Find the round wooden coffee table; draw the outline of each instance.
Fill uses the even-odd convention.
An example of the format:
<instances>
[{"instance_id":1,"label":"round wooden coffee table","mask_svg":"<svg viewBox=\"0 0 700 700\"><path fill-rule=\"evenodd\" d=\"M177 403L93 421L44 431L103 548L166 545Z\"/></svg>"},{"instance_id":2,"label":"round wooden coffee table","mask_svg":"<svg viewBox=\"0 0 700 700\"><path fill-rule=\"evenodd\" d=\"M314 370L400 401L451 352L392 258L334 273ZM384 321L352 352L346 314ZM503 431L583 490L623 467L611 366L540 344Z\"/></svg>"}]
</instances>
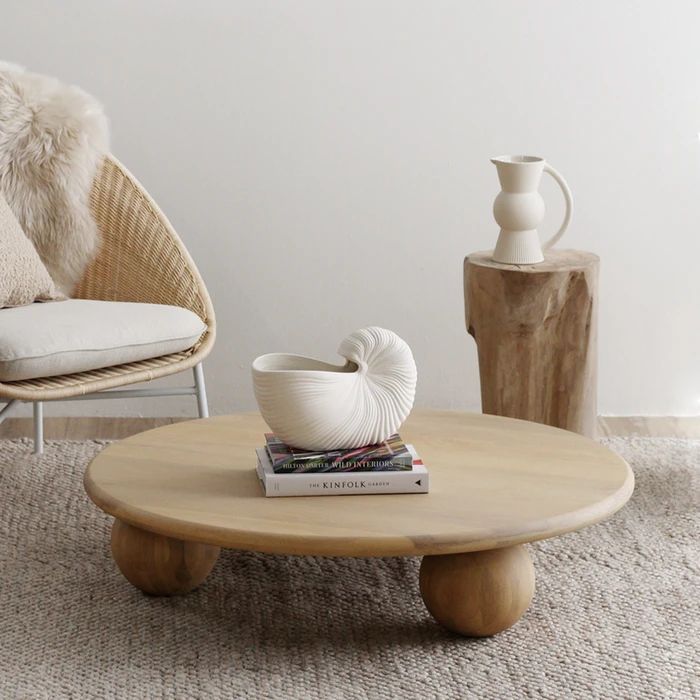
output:
<instances>
[{"instance_id":1,"label":"round wooden coffee table","mask_svg":"<svg viewBox=\"0 0 700 700\"><path fill-rule=\"evenodd\" d=\"M444 627L469 636L490 636L514 624L528 607L535 589L532 561L523 544L573 531L602 520L623 506L633 492L634 476L625 461L608 449L578 434L538 424L498 417L454 412L415 412L400 430L405 441L413 443L431 472L430 494L265 498L256 476L254 448L262 443L266 426L258 414L240 414L179 423L152 430L107 446L90 464L83 479L88 495L100 508L116 518L112 531L112 553L121 571L132 584L150 595L184 594L202 583L216 562L220 546L278 554L369 557L422 555L420 590L428 610Z\"/></svg>"}]
</instances>

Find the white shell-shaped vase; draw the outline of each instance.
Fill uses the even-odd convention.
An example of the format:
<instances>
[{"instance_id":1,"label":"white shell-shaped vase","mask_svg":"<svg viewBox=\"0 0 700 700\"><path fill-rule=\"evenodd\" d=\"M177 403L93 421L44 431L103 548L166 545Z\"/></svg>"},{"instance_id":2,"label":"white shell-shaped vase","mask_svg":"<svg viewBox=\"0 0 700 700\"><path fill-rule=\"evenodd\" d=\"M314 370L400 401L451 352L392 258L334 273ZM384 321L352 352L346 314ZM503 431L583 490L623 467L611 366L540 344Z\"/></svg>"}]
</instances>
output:
<instances>
[{"instance_id":1,"label":"white shell-shaped vase","mask_svg":"<svg viewBox=\"0 0 700 700\"><path fill-rule=\"evenodd\" d=\"M306 450L349 449L382 442L397 431L412 410L417 380L417 372L412 353L406 342L393 332L379 327L367 327L354 332L341 342L338 353L348 361L343 365L335 365L298 355L275 353L260 356L251 364L255 394L261 414L275 435L288 444Z\"/></svg>"}]
</instances>

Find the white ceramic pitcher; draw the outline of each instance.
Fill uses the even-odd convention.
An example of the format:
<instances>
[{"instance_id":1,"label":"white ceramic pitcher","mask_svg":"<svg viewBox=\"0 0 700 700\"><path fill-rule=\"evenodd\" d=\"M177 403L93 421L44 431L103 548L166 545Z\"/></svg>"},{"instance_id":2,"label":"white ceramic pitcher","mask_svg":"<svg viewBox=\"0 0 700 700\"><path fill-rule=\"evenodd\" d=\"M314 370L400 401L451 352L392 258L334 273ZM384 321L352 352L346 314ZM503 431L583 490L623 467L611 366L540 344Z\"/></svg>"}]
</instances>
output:
<instances>
[{"instance_id":1,"label":"white ceramic pitcher","mask_svg":"<svg viewBox=\"0 0 700 700\"><path fill-rule=\"evenodd\" d=\"M493 209L494 216L501 229L493 255L493 261L510 264L530 264L544 261L543 251L553 246L563 236L572 218L573 202L570 190L564 178L541 157L520 155L505 155L490 159L496 166L501 187L501 191L494 200ZM565 199L566 211L563 223L555 235L541 246L537 228L544 217L545 211L544 201L538 191L539 185L543 171L550 174L560 186Z\"/></svg>"}]
</instances>

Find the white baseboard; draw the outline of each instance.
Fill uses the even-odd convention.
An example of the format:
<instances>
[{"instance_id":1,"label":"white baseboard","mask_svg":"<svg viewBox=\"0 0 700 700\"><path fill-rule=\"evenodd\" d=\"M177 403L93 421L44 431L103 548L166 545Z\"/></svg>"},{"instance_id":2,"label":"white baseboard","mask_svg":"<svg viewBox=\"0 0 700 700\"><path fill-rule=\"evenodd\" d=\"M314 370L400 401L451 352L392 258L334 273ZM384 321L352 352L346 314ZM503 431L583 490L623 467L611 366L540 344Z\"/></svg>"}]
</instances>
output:
<instances>
[{"instance_id":1,"label":"white baseboard","mask_svg":"<svg viewBox=\"0 0 700 700\"><path fill-rule=\"evenodd\" d=\"M120 439L139 432L186 419L188 418L168 417L158 418L136 417L69 417L46 417L45 422L45 435L47 439ZM700 417L644 416L600 416L598 423L598 437L619 436L670 437L700 439ZM32 432L32 423L30 418L9 418L0 425L0 438L14 438L30 436Z\"/></svg>"}]
</instances>

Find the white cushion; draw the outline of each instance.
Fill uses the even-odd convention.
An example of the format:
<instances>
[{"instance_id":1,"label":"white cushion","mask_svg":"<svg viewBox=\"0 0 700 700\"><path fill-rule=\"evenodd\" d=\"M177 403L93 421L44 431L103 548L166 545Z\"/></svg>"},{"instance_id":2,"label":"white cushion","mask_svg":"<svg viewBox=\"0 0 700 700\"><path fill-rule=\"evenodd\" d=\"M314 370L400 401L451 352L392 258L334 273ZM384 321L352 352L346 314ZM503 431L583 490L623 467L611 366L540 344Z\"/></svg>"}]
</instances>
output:
<instances>
[{"instance_id":1,"label":"white cushion","mask_svg":"<svg viewBox=\"0 0 700 700\"><path fill-rule=\"evenodd\" d=\"M37 300L47 300L61 298L48 272L31 242L25 235L15 216L0 192L0 307L12 307L31 303Z\"/></svg>"},{"instance_id":2,"label":"white cushion","mask_svg":"<svg viewBox=\"0 0 700 700\"><path fill-rule=\"evenodd\" d=\"M166 305L69 299L65 301L44 303L0 310L0 381L13 381L73 373L147 359L185 350L193 346L207 327L196 314L186 309Z\"/></svg>"}]
</instances>

